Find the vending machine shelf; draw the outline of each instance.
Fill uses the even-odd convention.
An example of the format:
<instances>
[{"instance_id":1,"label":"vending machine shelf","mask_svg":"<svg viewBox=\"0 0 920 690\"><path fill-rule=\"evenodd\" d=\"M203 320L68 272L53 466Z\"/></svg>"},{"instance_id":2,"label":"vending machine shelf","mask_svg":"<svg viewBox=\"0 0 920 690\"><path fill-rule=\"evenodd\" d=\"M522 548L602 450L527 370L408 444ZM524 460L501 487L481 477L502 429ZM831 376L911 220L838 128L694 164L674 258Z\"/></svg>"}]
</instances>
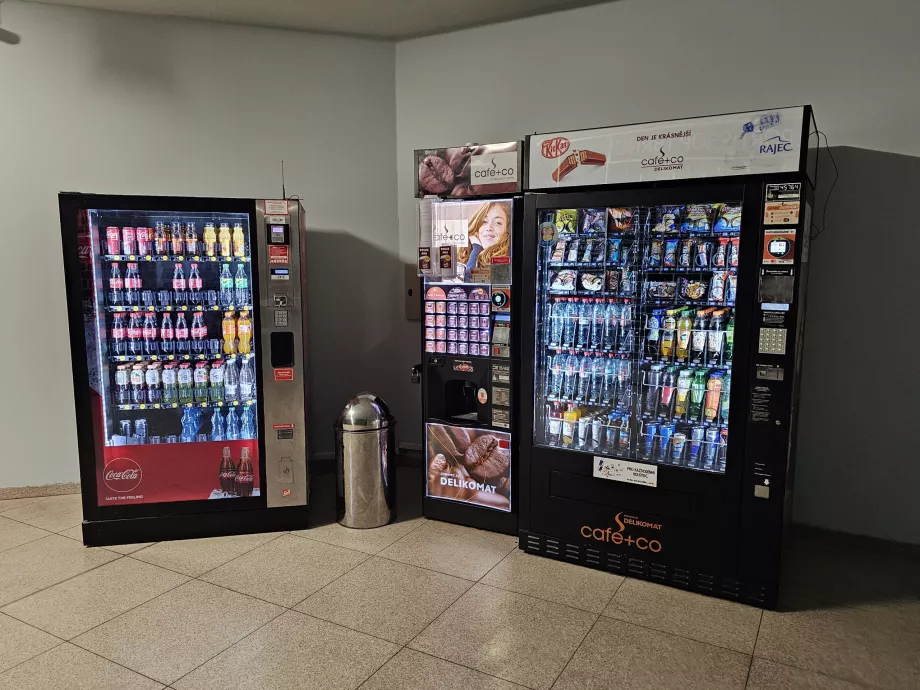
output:
<instances>
[{"instance_id":1,"label":"vending machine shelf","mask_svg":"<svg viewBox=\"0 0 920 690\"><path fill-rule=\"evenodd\" d=\"M218 262L229 263L244 263L252 261L249 256L172 255L149 254L141 255L105 254L102 258L108 262L179 262L188 261L200 263L214 263Z\"/></svg>"}]
</instances>

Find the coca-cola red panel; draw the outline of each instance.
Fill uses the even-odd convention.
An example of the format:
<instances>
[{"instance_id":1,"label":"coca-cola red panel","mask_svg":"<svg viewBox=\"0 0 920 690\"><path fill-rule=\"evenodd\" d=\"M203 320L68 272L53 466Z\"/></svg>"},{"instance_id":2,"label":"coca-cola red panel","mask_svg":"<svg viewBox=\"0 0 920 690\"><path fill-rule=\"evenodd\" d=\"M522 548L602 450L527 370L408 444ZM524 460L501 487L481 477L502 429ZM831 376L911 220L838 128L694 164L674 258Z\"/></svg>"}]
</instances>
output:
<instances>
[{"instance_id":1,"label":"coca-cola red panel","mask_svg":"<svg viewBox=\"0 0 920 690\"><path fill-rule=\"evenodd\" d=\"M260 492L258 445L256 440L241 440L179 444L156 444L121 446L109 446L104 449L104 466L98 468L97 489L100 505L120 505L258 496Z\"/></svg>"}]
</instances>

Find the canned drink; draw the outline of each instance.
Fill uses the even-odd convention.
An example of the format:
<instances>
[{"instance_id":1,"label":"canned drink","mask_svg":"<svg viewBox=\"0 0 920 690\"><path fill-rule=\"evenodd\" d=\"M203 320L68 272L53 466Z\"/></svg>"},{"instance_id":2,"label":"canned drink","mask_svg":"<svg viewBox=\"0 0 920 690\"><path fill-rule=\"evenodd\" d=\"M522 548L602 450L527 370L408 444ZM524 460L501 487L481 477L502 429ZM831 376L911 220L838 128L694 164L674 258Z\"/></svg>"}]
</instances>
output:
<instances>
[{"instance_id":1,"label":"canned drink","mask_svg":"<svg viewBox=\"0 0 920 690\"><path fill-rule=\"evenodd\" d=\"M447 340L452 341L456 341L457 339L457 330L455 329L448 329L447 332Z\"/></svg>"},{"instance_id":2,"label":"canned drink","mask_svg":"<svg viewBox=\"0 0 920 690\"><path fill-rule=\"evenodd\" d=\"M458 313L458 302L447 302L447 313L454 315Z\"/></svg>"},{"instance_id":3,"label":"canned drink","mask_svg":"<svg viewBox=\"0 0 920 690\"><path fill-rule=\"evenodd\" d=\"M591 419L592 434L591 432L592 440L595 448L600 448L603 443L603 432L604 428L602 416L601 415L597 415Z\"/></svg>"},{"instance_id":4,"label":"canned drink","mask_svg":"<svg viewBox=\"0 0 920 690\"><path fill-rule=\"evenodd\" d=\"M728 265L731 267L737 267L739 262L740 244L740 237L735 237L730 240L728 256Z\"/></svg>"},{"instance_id":5,"label":"canned drink","mask_svg":"<svg viewBox=\"0 0 920 690\"><path fill-rule=\"evenodd\" d=\"M465 355L469 354L469 343L462 341L458 342L458 354Z\"/></svg>"},{"instance_id":6,"label":"canned drink","mask_svg":"<svg viewBox=\"0 0 920 690\"><path fill-rule=\"evenodd\" d=\"M425 314L434 314L436 311L436 303L431 301L425 301Z\"/></svg>"},{"instance_id":7,"label":"canned drink","mask_svg":"<svg viewBox=\"0 0 920 690\"><path fill-rule=\"evenodd\" d=\"M445 354L447 353L446 341L440 340L436 342L436 349L438 353Z\"/></svg>"},{"instance_id":8,"label":"canned drink","mask_svg":"<svg viewBox=\"0 0 920 690\"><path fill-rule=\"evenodd\" d=\"M152 232L150 228L142 227L137 227L136 230L137 254L143 256L151 254Z\"/></svg>"},{"instance_id":9,"label":"canned drink","mask_svg":"<svg viewBox=\"0 0 920 690\"><path fill-rule=\"evenodd\" d=\"M468 303L468 315L479 315L479 306L477 302Z\"/></svg>"},{"instance_id":10,"label":"canned drink","mask_svg":"<svg viewBox=\"0 0 920 690\"><path fill-rule=\"evenodd\" d=\"M690 456L688 466L694 468L699 467L699 464L705 432L705 428L702 426L694 426L691 431L691 435Z\"/></svg>"},{"instance_id":11,"label":"canned drink","mask_svg":"<svg viewBox=\"0 0 920 690\"><path fill-rule=\"evenodd\" d=\"M616 449L619 430L618 422L620 415L619 413L611 413L607 419L607 426L605 430L605 438L608 449L612 450Z\"/></svg>"},{"instance_id":12,"label":"canned drink","mask_svg":"<svg viewBox=\"0 0 920 690\"><path fill-rule=\"evenodd\" d=\"M708 427L705 432L705 443L703 469L713 469L715 462L718 448L719 434L719 429L715 427Z\"/></svg>"},{"instance_id":13,"label":"canned drink","mask_svg":"<svg viewBox=\"0 0 920 690\"><path fill-rule=\"evenodd\" d=\"M681 268L690 268L692 263L693 250L696 239L688 238L681 241L677 259L677 265Z\"/></svg>"},{"instance_id":14,"label":"canned drink","mask_svg":"<svg viewBox=\"0 0 920 690\"><path fill-rule=\"evenodd\" d=\"M728 429L724 427L720 429L719 448L717 454L717 471L725 473L726 465L728 431Z\"/></svg>"},{"instance_id":15,"label":"canned drink","mask_svg":"<svg viewBox=\"0 0 920 690\"><path fill-rule=\"evenodd\" d=\"M110 226L106 228L106 241L105 254L118 255L121 249L121 232L118 227Z\"/></svg>"},{"instance_id":16,"label":"canned drink","mask_svg":"<svg viewBox=\"0 0 920 690\"><path fill-rule=\"evenodd\" d=\"M140 443L145 443L147 438L148 430L147 420L143 418L136 420L134 425L135 427L135 434L138 438Z\"/></svg>"},{"instance_id":17,"label":"canned drink","mask_svg":"<svg viewBox=\"0 0 920 690\"><path fill-rule=\"evenodd\" d=\"M578 420L577 435L577 446L583 448L587 446L589 442L591 427L590 420L587 416L583 416Z\"/></svg>"},{"instance_id":18,"label":"canned drink","mask_svg":"<svg viewBox=\"0 0 920 690\"><path fill-rule=\"evenodd\" d=\"M464 342L468 342L470 338L469 337L469 330L465 329L458 329L457 333L457 337L458 341Z\"/></svg>"},{"instance_id":19,"label":"canned drink","mask_svg":"<svg viewBox=\"0 0 920 690\"><path fill-rule=\"evenodd\" d=\"M480 351L478 343L469 343L468 348L469 346L469 355L474 356L479 356Z\"/></svg>"},{"instance_id":20,"label":"canned drink","mask_svg":"<svg viewBox=\"0 0 920 690\"><path fill-rule=\"evenodd\" d=\"M122 436L128 437L132 436L132 424L131 420L125 419L127 420L120 420L119 425Z\"/></svg>"},{"instance_id":21,"label":"canned drink","mask_svg":"<svg viewBox=\"0 0 920 690\"><path fill-rule=\"evenodd\" d=\"M682 432L675 432L673 435L671 455L672 464L679 465L682 460L687 438L686 434Z\"/></svg>"},{"instance_id":22,"label":"canned drink","mask_svg":"<svg viewBox=\"0 0 920 690\"><path fill-rule=\"evenodd\" d=\"M727 260L729 238L720 238L717 246L714 250L712 261L712 268L725 268Z\"/></svg>"},{"instance_id":23,"label":"canned drink","mask_svg":"<svg viewBox=\"0 0 920 690\"><path fill-rule=\"evenodd\" d=\"M658 460L663 462L668 460L669 454L669 448L675 428L673 424L661 424L659 431L659 440L657 458Z\"/></svg>"},{"instance_id":24,"label":"canned drink","mask_svg":"<svg viewBox=\"0 0 920 690\"><path fill-rule=\"evenodd\" d=\"M718 302L723 302L725 297L725 272L714 272L711 279L709 296L711 301Z\"/></svg>"},{"instance_id":25,"label":"canned drink","mask_svg":"<svg viewBox=\"0 0 920 690\"><path fill-rule=\"evenodd\" d=\"M701 241L697 242L695 261L695 268L699 269L708 270L711 262L712 246L712 242Z\"/></svg>"},{"instance_id":26,"label":"canned drink","mask_svg":"<svg viewBox=\"0 0 920 690\"><path fill-rule=\"evenodd\" d=\"M466 316L456 316L456 326L459 328L466 329L469 325L469 318Z\"/></svg>"},{"instance_id":27,"label":"canned drink","mask_svg":"<svg viewBox=\"0 0 920 690\"><path fill-rule=\"evenodd\" d=\"M436 344L434 340L426 340L425 345L425 351L432 353L436 352Z\"/></svg>"},{"instance_id":28,"label":"canned drink","mask_svg":"<svg viewBox=\"0 0 920 690\"><path fill-rule=\"evenodd\" d=\"M168 443L177 443L178 439L177 435L167 435L166 438L165 442Z\"/></svg>"},{"instance_id":29,"label":"canned drink","mask_svg":"<svg viewBox=\"0 0 920 690\"><path fill-rule=\"evenodd\" d=\"M648 258L648 267L656 267L661 266L664 250L664 243L662 239L654 239L651 241Z\"/></svg>"},{"instance_id":30,"label":"canned drink","mask_svg":"<svg viewBox=\"0 0 920 690\"><path fill-rule=\"evenodd\" d=\"M457 354L458 350L457 343L453 341L447 343L447 354Z\"/></svg>"},{"instance_id":31,"label":"canned drink","mask_svg":"<svg viewBox=\"0 0 920 690\"><path fill-rule=\"evenodd\" d=\"M659 423L649 422L644 425L643 436L643 453L645 457L650 458L653 456L655 441L658 431Z\"/></svg>"},{"instance_id":32,"label":"canned drink","mask_svg":"<svg viewBox=\"0 0 920 690\"><path fill-rule=\"evenodd\" d=\"M447 315L447 324L448 328L457 328L458 324L458 319L456 315Z\"/></svg>"},{"instance_id":33,"label":"canned drink","mask_svg":"<svg viewBox=\"0 0 920 690\"><path fill-rule=\"evenodd\" d=\"M436 323L434 314L425 314L425 327L435 327Z\"/></svg>"},{"instance_id":34,"label":"canned drink","mask_svg":"<svg viewBox=\"0 0 920 690\"><path fill-rule=\"evenodd\" d=\"M670 268L673 268L677 266L677 261L679 240L675 239L667 239L664 244L663 266Z\"/></svg>"},{"instance_id":35,"label":"canned drink","mask_svg":"<svg viewBox=\"0 0 920 690\"><path fill-rule=\"evenodd\" d=\"M734 303L736 299L737 283L737 275L731 274L727 277L726 300L727 302Z\"/></svg>"},{"instance_id":36,"label":"canned drink","mask_svg":"<svg viewBox=\"0 0 920 690\"><path fill-rule=\"evenodd\" d=\"M436 329L434 328L426 328L425 333L425 338L429 340L435 340L436 338Z\"/></svg>"},{"instance_id":37,"label":"canned drink","mask_svg":"<svg viewBox=\"0 0 920 690\"><path fill-rule=\"evenodd\" d=\"M134 255L136 247L136 229L133 227L124 227L122 230L122 253L126 255Z\"/></svg>"},{"instance_id":38,"label":"canned drink","mask_svg":"<svg viewBox=\"0 0 920 690\"><path fill-rule=\"evenodd\" d=\"M479 342L479 331L477 330L469 330L468 332L469 338L468 338L470 342Z\"/></svg>"},{"instance_id":39,"label":"canned drink","mask_svg":"<svg viewBox=\"0 0 920 690\"><path fill-rule=\"evenodd\" d=\"M161 436L157 435L158 436L152 436L148 438L148 444L160 444L162 441Z\"/></svg>"},{"instance_id":40,"label":"canned drink","mask_svg":"<svg viewBox=\"0 0 920 690\"><path fill-rule=\"evenodd\" d=\"M621 425L619 430L618 443L618 449L622 452L628 452L630 445L630 433L631 429L630 424L631 420L628 414L624 414L621 421Z\"/></svg>"},{"instance_id":41,"label":"canned drink","mask_svg":"<svg viewBox=\"0 0 920 690\"><path fill-rule=\"evenodd\" d=\"M446 315L437 314L436 317L436 326L441 327L446 327L447 323Z\"/></svg>"},{"instance_id":42,"label":"canned drink","mask_svg":"<svg viewBox=\"0 0 920 690\"><path fill-rule=\"evenodd\" d=\"M460 302L458 305L458 314L465 315L469 313L469 305L465 302Z\"/></svg>"},{"instance_id":43,"label":"canned drink","mask_svg":"<svg viewBox=\"0 0 920 690\"><path fill-rule=\"evenodd\" d=\"M440 301L435 303L436 305L436 313L441 314L446 314L446 302Z\"/></svg>"}]
</instances>

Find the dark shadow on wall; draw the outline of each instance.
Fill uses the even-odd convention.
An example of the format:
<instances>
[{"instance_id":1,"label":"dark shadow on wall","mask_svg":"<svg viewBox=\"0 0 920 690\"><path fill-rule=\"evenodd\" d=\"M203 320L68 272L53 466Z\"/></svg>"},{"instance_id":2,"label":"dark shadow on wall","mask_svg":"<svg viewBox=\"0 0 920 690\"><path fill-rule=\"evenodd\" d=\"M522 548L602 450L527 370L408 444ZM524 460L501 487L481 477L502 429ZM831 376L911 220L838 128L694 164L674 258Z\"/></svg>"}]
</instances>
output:
<instances>
[{"instance_id":1,"label":"dark shadow on wall","mask_svg":"<svg viewBox=\"0 0 920 690\"><path fill-rule=\"evenodd\" d=\"M917 350L920 339L917 286L920 275L920 223L917 219L920 158L847 147L831 148L841 175L828 205L825 232L812 244L804 352L794 508L795 522L904 542L920 544L920 511L916 509L920 472L917 417L920 413L920 357ZM815 220L821 225L825 198L834 174L828 156L822 156Z\"/></svg>"},{"instance_id":2,"label":"dark shadow on wall","mask_svg":"<svg viewBox=\"0 0 920 690\"><path fill-rule=\"evenodd\" d=\"M331 453L333 449L333 423L350 398L366 389L382 397L397 420L397 437L401 439L400 419L413 407L409 396L418 395L418 386L412 386L407 372L402 372L395 364L406 344L407 325L402 294L403 265L397 256L342 230L307 228L307 275L309 336L310 402L308 413L311 455ZM411 343L417 345L417 341L410 337Z\"/></svg>"}]
</instances>

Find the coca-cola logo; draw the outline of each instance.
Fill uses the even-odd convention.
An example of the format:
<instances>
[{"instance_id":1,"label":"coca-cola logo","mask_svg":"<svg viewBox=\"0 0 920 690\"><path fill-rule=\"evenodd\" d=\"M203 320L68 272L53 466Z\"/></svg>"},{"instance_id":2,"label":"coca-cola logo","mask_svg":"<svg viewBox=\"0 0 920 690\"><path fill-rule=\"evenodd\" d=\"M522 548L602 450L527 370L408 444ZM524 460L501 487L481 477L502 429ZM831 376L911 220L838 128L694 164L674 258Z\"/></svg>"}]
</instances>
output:
<instances>
[{"instance_id":1,"label":"coca-cola logo","mask_svg":"<svg viewBox=\"0 0 920 690\"><path fill-rule=\"evenodd\" d=\"M143 475L141 467L134 460L124 457L114 459L105 465L103 473L104 484L111 490L119 493L127 493L133 491L140 485Z\"/></svg>"},{"instance_id":2,"label":"coca-cola logo","mask_svg":"<svg viewBox=\"0 0 920 690\"><path fill-rule=\"evenodd\" d=\"M541 152L544 158L552 159L563 155L570 149L570 141L565 137L554 137L554 138L543 141L541 145Z\"/></svg>"}]
</instances>

